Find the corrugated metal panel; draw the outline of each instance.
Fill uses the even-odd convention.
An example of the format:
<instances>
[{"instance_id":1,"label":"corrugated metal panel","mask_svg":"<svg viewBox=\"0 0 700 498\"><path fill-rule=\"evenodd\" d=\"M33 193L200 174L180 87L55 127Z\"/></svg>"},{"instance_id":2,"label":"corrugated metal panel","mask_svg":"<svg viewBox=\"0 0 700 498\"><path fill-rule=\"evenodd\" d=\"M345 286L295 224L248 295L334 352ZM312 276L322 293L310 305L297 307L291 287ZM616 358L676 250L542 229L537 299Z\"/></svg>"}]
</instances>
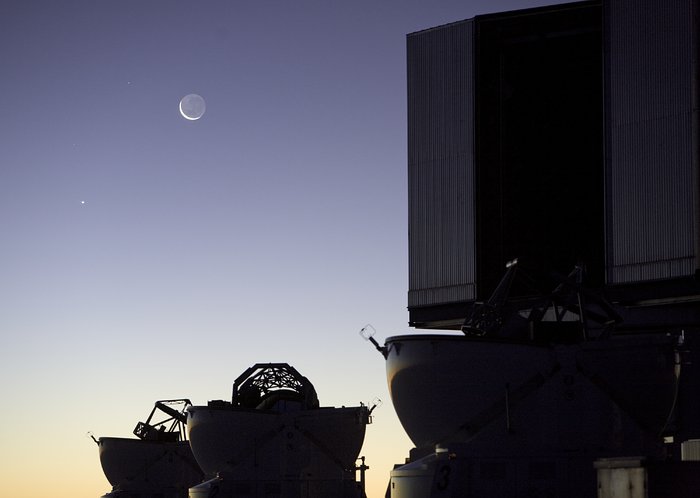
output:
<instances>
[{"instance_id":1,"label":"corrugated metal panel","mask_svg":"<svg viewBox=\"0 0 700 498\"><path fill-rule=\"evenodd\" d=\"M469 300L475 298L474 191L474 149L473 21L469 20L407 35L409 230L409 307L432 305Z\"/></svg>"},{"instance_id":2,"label":"corrugated metal panel","mask_svg":"<svg viewBox=\"0 0 700 498\"><path fill-rule=\"evenodd\" d=\"M695 181L697 158L693 158L693 131L692 114L693 88L693 44L691 7L697 0L610 0L605 2L606 58L606 185L607 282L613 284L665 279L691 275L695 272L698 219L694 208L698 195L698 187Z\"/></svg>"}]
</instances>

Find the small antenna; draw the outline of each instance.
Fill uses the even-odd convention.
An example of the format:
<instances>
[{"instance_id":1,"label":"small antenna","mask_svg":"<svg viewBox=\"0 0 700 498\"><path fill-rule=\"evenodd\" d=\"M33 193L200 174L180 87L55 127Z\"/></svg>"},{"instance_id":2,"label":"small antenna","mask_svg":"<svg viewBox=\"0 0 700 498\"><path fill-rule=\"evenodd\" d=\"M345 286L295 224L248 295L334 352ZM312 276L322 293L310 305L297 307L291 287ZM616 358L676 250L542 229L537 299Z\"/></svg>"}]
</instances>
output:
<instances>
[{"instance_id":1,"label":"small antenna","mask_svg":"<svg viewBox=\"0 0 700 498\"><path fill-rule=\"evenodd\" d=\"M371 409L370 407L369 411L370 416L371 414L376 408L380 407L383 403L381 399L377 397L375 397L370 404L371 404Z\"/></svg>"},{"instance_id":2,"label":"small antenna","mask_svg":"<svg viewBox=\"0 0 700 498\"><path fill-rule=\"evenodd\" d=\"M95 438L92 431L88 431L86 434L86 437L88 437L92 439L97 445L99 445L99 441Z\"/></svg>"},{"instance_id":3,"label":"small antenna","mask_svg":"<svg viewBox=\"0 0 700 498\"><path fill-rule=\"evenodd\" d=\"M388 352L386 348L379 345L377 341L373 337L377 330L370 324L366 324L358 333L366 340L372 343L376 349L380 352L385 359L387 358Z\"/></svg>"}]
</instances>

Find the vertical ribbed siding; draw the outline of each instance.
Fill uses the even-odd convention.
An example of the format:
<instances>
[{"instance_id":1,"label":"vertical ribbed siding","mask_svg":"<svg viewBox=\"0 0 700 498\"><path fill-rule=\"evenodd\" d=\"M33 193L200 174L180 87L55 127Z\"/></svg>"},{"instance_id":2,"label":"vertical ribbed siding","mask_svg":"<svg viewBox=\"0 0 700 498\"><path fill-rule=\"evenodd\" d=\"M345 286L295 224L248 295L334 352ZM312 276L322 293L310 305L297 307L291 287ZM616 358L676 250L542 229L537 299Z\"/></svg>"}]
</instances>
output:
<instances>
[{"instance_id":1,"label":"vertical ribbed siding","mask_svg":"<svg viewBox=\"0 0 700 498\"><path fill-rule=\"evenodd\" d=\"M474 223L474 170L473 147L474 140L473 37L473 22L469 20L409 35L407 40L409 229L409 307L450 303L474 299L475 266Z\"/></svg>"},{"instance_id":2,"label":"vertical ribbed siding","mask_svg":"<svg viewBox=\"0 0 700 498\"><path fill-rule=\"evenodd\" d=\"M691 0L612 0L605 2L606 68L606 155L607 282L612 284L664 279L692 275L695 269L695 240L698 221L694 208L698 193L694 178L692 107L693 84Z\"/></svg>"}]
</instances>

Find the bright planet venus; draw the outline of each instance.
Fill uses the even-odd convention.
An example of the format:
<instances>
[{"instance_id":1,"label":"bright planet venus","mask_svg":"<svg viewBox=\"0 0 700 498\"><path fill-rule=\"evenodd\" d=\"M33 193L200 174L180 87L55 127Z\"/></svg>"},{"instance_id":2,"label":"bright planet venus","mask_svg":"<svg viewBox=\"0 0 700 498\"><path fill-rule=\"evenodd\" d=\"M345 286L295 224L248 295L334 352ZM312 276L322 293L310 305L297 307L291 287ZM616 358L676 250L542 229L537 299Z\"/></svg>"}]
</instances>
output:
<instances>
[{"instance_id":1,"label":"bright planet venus","mask_svg":"<svg viewBox=\"0 0 700 498\"><path fill-rule=\"evenodd\" d=\"M180 99L179 108L180 112L183 117L188 120L195 121L201 118L205 112L206 108L205 100L199 94L189 94Z\"/></svg>"}]
</instances>

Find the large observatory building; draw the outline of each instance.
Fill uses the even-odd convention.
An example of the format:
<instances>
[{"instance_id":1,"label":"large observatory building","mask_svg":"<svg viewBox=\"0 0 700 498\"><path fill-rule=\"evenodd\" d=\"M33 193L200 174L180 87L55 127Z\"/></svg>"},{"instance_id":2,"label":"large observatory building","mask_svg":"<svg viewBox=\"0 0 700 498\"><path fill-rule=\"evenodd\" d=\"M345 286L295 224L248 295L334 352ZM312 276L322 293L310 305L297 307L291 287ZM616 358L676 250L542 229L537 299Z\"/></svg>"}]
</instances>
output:
<instances>
[{"instance_id":1,"label":"large observatory building","mask_svg":"<svg viewBox=\"0 0 700 498\"><path fill-rule=\"evenodd\" d=\"M700 309L700 189L698 19L700 9L696 0L609 0L573 3L483 16L410 34L407 38L409 213L409 282L408 305L411 325L418 328L460 328L474 301L487 299L503 274L505 262L518 257L520 266L536 281L530 287L516 281L510 294L522 297L538 294L537 285L547 288L550 273L568 274L576 264L585 264L587 285L603 289L611 299L629 304L664 305L664 320L685 322L688 316L676 308L691 301ZM639 327L637 312L630 314L624 326Z\"/></svg>"},{"instance_id":2,"label":"large observatory building","mask_svg":"<svg viewBox=\"0 0 700 498\"><path fill-rule=\"evenodd\" d=\"M484 15L407 35L409 254L408 312L411 327L433 331L389 337L380 349L386 361L388 384L397 415L414 445L405 464L391 471L390 498L476 497L677 498L700 494L700 57L700 0L596 0Z\"/></svg>"}]
</instances>

